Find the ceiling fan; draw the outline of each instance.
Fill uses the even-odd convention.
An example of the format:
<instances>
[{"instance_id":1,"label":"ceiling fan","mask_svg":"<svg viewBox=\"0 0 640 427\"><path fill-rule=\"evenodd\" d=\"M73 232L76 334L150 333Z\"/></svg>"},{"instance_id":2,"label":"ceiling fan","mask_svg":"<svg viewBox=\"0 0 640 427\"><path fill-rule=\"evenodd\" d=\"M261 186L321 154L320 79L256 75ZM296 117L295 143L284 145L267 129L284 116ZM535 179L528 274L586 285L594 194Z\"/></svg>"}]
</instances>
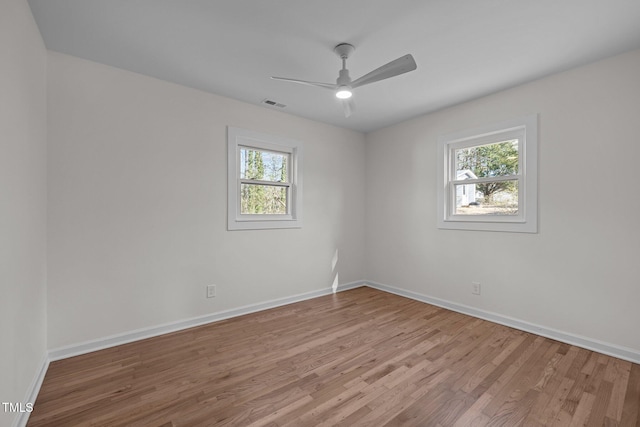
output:
<instances>
[{"instance_id":1,"label":"ceiling fan","mask_svg":"<svg viewBox=\"0 0 640 427\"><path fill-rule=\"evenodd\" d=\"M335 46L334 51L342 60L342 68L335 84L308 81L281 77L270 77L273 79L297 83L329 89L335 91L335 96L342 101L346 118L356 109L352 99L352 90L358 87L402 74L416 69L417 65L412 55L408 54L386 64L376 69L353 81L350 78L348 69L346 67L346 61L355 49L354 46L348 43L342 43Z\"/></svg>"}]
</instances>

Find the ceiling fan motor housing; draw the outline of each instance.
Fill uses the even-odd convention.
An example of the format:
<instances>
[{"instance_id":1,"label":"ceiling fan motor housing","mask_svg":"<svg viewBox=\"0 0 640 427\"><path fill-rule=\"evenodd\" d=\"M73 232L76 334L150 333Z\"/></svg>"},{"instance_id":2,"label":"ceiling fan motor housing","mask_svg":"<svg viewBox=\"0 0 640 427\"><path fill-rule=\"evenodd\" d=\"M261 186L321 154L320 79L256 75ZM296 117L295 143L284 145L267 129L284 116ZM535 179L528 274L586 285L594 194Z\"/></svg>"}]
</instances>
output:
<instances>
[{"instance_id":1,"label":"ceiling fan motor housing","mask_svg":"<svg viewBox=\"0 0 640 427\"><path fill-rule=\"evenodd\" d=\"M351 83L351 79L349 75L349 71L345 68L344 68L339 71L339 76L337 79L337 85L340 86L349 86Z\"/></svg>"}]
</instances>

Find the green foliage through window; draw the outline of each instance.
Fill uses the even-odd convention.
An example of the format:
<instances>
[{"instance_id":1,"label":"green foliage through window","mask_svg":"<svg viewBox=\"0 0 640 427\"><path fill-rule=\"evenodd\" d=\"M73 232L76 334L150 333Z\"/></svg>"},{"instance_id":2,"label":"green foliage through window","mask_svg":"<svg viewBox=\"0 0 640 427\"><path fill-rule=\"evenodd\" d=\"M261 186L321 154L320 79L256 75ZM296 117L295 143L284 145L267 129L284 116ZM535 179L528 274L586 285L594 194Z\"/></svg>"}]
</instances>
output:
<instances>
[{"instance_id":1,"label":"green foliage through window","mask_svg":"<svg viewBox=\"0 0 640 427\"><path fill-rule=\"evenodd\" d=\"M241 199L241 214L288 214L288 186L277 185L269 183L288 183L288 169L289 155L285 153L269 152L245 147L241 147L240 152L240 179L253 181L242 183L240 191Z\"/></svg>"},{"instance_id":2,"label":"green foliage through window","mask_svg":"<svg viewBox=\"0 0 640 427\"><path fill-rule=\"evenodd\" d=\"M456 171L470 171L478 178L514 176L518 174L519 161L518 140L516 139L497 143L455 150ZM481 193L487 203L493 202L494 196L499 193L503 193L512 194L517 199L517 186L514 180L503 180L476 184L476 190Z\"/></svg>"}]
</instances>

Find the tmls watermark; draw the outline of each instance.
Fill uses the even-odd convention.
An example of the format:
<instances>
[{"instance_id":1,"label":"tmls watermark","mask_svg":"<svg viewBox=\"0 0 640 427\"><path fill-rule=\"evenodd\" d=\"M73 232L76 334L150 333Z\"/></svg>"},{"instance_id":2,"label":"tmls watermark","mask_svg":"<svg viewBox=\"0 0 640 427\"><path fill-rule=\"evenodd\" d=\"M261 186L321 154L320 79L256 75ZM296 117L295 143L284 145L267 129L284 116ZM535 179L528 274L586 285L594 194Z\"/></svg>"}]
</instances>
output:
<instances>
[{"instance_id":1,"label":"tmls watermark","mask_svg":"<svg viewBox=\"0 0 640 427\"><path fill-rule=\"evenodd\" d=\"M24 413L28 412L29 413L33 411L33 403L25 403L27 404L21 402L17 403L9 402L1 402L5 413Z\"/></svg>"}]
</instances>

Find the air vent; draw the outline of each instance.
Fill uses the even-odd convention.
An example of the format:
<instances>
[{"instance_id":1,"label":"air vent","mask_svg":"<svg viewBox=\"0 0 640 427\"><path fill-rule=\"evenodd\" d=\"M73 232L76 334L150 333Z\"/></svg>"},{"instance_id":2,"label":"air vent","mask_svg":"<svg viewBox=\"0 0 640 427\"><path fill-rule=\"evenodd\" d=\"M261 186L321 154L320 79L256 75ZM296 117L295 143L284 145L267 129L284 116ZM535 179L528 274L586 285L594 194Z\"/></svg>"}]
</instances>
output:
<instances>
[{"instance_id":1,"label":"air vent","mask_svg":"<svg viewBox=\"0 0 640 427\"><path fill-rule=\"evenodd\" d=\"M282 108L286 107L286 105L269 99L263 99L261 103L269 106L274 107Z\"/></svg>"}]
</instances>

